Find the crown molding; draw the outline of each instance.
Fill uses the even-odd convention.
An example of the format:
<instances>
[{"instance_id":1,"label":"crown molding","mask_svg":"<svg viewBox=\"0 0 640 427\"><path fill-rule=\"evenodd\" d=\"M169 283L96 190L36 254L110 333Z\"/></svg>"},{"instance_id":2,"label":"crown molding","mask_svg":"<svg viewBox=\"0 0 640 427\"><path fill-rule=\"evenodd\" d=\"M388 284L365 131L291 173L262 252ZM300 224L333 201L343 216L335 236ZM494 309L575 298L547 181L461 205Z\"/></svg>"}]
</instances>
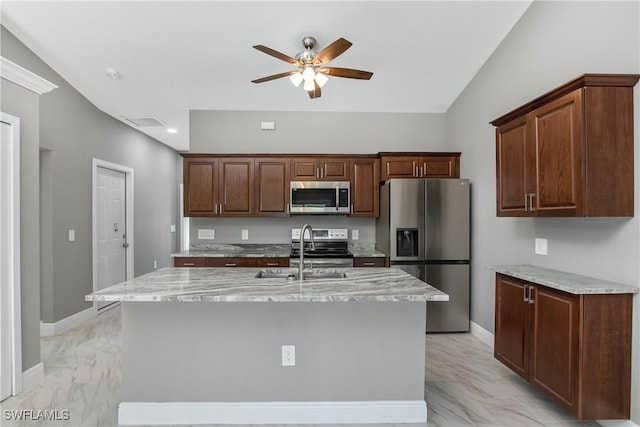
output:
<instances>
[{"instance_id":1,"label":"crown molding","mask_svg":"<svg viewBox=\"0 0 640 427\"><path fill-rule=\"evenodd\" d=\"M0 55L0 77L16 84L40 95L49 92L54 89L58 88L58 86L41 77L36 74L5 58Z\"/></svg>"}]
</instances>

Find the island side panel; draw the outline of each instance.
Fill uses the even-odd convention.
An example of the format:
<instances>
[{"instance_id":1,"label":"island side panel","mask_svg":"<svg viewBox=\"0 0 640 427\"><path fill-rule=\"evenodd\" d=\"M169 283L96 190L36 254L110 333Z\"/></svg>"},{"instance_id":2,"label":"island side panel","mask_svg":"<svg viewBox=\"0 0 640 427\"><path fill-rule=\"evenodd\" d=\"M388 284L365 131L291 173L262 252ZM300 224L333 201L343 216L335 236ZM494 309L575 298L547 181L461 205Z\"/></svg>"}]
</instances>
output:
<instances>
[{"instance_id":1,"label":"island side panel","mask_svg":"<svg viewBox=\"0 0 640 427\"><path fill-rule=\"evenodd\" d=\"M425 322L425 302L360 302L312 303L290 302L254 303L124 302L122 314L123 355L123 401L142 402L216 402L424 400ZM295 345L296 367L281 367L281 345Z\"/></svg>"}]
</instances>

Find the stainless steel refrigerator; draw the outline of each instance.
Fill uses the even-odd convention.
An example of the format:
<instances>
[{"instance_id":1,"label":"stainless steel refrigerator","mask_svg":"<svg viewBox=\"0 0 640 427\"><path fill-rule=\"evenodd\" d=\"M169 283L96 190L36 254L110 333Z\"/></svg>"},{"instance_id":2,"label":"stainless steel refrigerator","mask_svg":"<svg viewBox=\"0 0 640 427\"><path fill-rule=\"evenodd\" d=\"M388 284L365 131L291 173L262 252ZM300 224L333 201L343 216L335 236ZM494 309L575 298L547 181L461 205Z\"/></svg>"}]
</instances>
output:
<instances>
[{"instance_id":1,"label":"stainless steel refrigerator","mask_svg":"<svg viewBox=\"0 0 640 427\"><path fill-rule=\"evenodd\" d=\"M470 182L465 179L391 179L380 188L380 215L376 222L376 248L389 256L391 266L405 271L448 294L449 302L429 302L427 309L426 332L460 332L469 330L470 280Z\"/></svg>"}]
</instances>

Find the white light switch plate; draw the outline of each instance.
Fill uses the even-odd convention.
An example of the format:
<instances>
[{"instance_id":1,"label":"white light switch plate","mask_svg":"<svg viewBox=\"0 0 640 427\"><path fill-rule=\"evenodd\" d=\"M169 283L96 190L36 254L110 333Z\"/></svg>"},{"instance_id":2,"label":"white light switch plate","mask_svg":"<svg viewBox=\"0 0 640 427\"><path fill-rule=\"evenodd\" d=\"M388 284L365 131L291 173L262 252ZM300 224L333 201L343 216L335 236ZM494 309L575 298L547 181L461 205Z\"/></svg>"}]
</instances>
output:
<instances>
[{"instance_id":1,"label":"white light switch plate","mask_svg":"<svg viewBox=\"0 0 640 427\"><path fill-rule=\"evenodd\" d=\"M535 254L540 255L547 255L548 253L548 240L543 238L536 238L535 241Z\"/></svg>"},{"instance_id":2,"label":"white light switch plate","mask_svg":"<svg viewBox=\"0 0 640 427\"><path fill-rule=\"evenodd\" d=\"M170 232L172 233L176 232L176 225L172 224L171 226L170 224Z\"/></svg>"},{"instance_id":3,"label":"white light switch plate","mask_svg":"<svg viewBox=\"0 0 640 427\"><path fill-rule=\"evenodd\" d=\"M352 231L352 240L358 240L359 238L359 230L355 229L353 230Z\"/></svg>"},{"instance_id":4,"label":"white light switch plate","mask_svg":"<svg viewBox=\"0 0 640 427\"><path fill-rule=\"evenodd\" d=\"M68 241L70 242L74 242L75 240L75 230L73 229L69 229L68 232Z\"/></svg>"},{"instance_id":5,"label":"white light switch plate","mask_svg":"<svg viewBox=\"0 0 640 427\"><path fill-rule=\"evenodd\" d=\"M213 229L199 229L198 232L198 239L209 240L214 240L215 238L215 230Z\"/></svg>"},{"instance_id":6,"label":"white light switch plate","mask_svg":"<svg viewBox=\"0 0 640 427\"><path fill-rule=\"evenodd\" d=\"M249 238L249 230L247 229L242 229L241 234L241 239L244 240L248 240Z\"/></svg>"}]
</instances>

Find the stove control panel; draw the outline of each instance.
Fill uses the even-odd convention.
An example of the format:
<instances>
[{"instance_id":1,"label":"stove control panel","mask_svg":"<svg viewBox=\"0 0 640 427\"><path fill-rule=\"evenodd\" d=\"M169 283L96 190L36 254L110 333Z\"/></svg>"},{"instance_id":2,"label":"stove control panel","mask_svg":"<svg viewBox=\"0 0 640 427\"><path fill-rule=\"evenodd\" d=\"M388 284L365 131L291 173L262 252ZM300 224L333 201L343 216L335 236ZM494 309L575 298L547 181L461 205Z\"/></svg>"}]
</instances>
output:
<instances>
[{"instance_id":1,"label":"stove control panel","mask_svg":"<svg viewBox=\"0 0 640 427\"><path fill-rule=\"evenodd\" d=\"M348 240L348 229L313 229L313 234L314 240ZM301 229L297 228L298 229L292 229L291 238L295 241L299 241ZM309 238L308 234L306 234L305 239Z\"/></svg>"}]
</instances>

